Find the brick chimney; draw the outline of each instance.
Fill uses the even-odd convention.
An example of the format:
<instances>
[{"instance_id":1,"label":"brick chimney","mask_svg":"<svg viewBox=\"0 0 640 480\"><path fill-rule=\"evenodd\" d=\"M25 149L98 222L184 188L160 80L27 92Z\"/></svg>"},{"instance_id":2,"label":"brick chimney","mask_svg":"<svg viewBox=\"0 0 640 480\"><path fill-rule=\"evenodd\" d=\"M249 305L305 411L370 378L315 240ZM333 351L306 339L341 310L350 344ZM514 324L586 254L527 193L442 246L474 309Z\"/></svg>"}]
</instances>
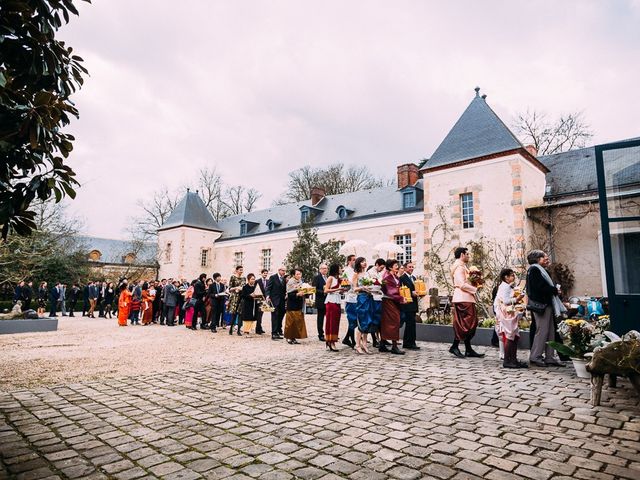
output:
<instances>
[{"instance_id":1,"label":"brick chimney","mask_svg":"<svg viewBox=\"0 0 640 480\"><path fill-rule=\"evenodd\" d=\"M524 147L533 157L537 157L537 148L533 145L528 145Z\"/></svg>"},{"instance_id":2,"label":"brick chimney","mask_svg":"<svg viewBox=\"0 0 640 480\"><path fill-rule=\"evenodd\" d=\"M398 189L404 188L408 186L413 186L417 182L420 177L419 169L417 165L412 163L407 163L409 164L404 164L397 167L397 177Z\"/></svg>"},{"instance_id":3,"label":"brick chimney","mask_svg":"<svg viewBox=\"0 0 640 480\"><path fill-rule=\"evenodd\" d=\"M326 192L324 188L318 187L312 187L311 190L311 202L312 206L316 206L325 196Z\"/></svg>"}]
</instances>

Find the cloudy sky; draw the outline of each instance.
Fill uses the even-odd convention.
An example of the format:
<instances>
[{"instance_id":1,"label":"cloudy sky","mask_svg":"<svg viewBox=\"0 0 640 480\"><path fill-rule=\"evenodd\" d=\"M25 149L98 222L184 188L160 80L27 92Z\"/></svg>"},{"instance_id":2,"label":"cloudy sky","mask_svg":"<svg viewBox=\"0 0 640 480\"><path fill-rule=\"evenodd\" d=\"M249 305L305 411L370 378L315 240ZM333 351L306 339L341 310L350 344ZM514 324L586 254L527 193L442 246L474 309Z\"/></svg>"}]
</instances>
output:
<instances>
[{"instance_id":1,"label":"cloudy sky","mask_svg":"<svg viewBox=\"0 0 640 480\"><path fill-rule=\"evenodd\" d=\"M474 95L473 87L479 85L493 109L510 125L515 114L532 107L552 116L582 110L596 134L594 144L640 135L640 61L640 0L434 1L332 1L94 0L92 5L81 5L79 14L59 34L83 57L91 75L74 99L82 116L68 130L77 137L71 163L83 185L76 200L69 205L72 212L84 218L87 234L126 239L125 227L138 212L137 200L147 198L163 184L173 189L193 179L200 166L215 165L227 183L257 188L264 194L258 206L267 208L285 187L288 172L305 164L319 166L335 162L368 165L376 175L393 176L397 165L430 156Z\"/></svg>"}]
</instances>

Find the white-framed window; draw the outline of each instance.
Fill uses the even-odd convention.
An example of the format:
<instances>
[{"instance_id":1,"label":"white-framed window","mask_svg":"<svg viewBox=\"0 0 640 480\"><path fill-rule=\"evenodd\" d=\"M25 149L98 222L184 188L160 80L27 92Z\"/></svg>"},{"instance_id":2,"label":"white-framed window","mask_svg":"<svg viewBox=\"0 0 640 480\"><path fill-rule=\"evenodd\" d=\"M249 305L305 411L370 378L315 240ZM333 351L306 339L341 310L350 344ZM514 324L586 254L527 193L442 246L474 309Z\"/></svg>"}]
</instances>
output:
<instances>
[{"instance_id":1,"label":"white-framed window","mask_svg":"<svg viewBox=\"0 0 640 480\"><path fill-rule=\"evenodd\" d=\"M412 208L416 206L415 192L411 191L407 192L403 192L403 209L405 209Z\"/></svg>"},{"instance_id":2,"label":"white-framed window","mask_svg":"<svg viewBox=\"0 0 640 480\"><path fill-rule=\"evenodd\" d=\"M247 224L245 223L241 223L240 226L240 235L243 236L247 234Z\"/></svg>"},{"instance_id":3,"label":"white-framed window","mask_svg":"<svg viewBox=\"0 0 640 480\"><path fill-rule=\"evenodd\" d=\"M271 270L271 249L262 249L262 269Z\"/></svg>"},{"instance_id":4,"label":"white-framed window","mask_svg":"<svg viewBox=\"0 0 640 480\"><path fill-rule=\"evenodd\" d=\"M302 210L301 213L301 223L304 223L308 221L309 219L309 211L307 210Z\"/></svg>"},{"instance_id":5,"label":"white-framed window","mask_svg":"<svg viewBox=\"0 0 640 480\"><path fill-rule=\"evenodd\" d=\"M201 249L201 261L200 263L201 267L208 267L209 263L210 249L203 249L205 248Z\"/></svg>"},{"instance_id":6,"label":"white-framed window","mask_svg":"<svg viewBox=\"0 0 640 480\"><path fill-rule=\"evenodd\" d=\"M465 193L460 195L461 210L462 220L462 225L463 229L474 228L474 214L473 197L473 193Z\"/></svg>"},{"instance_id":7,"label":"white-framed window","mask_svg":"<svg viewBox=\"0 0 640 480\"><path fill-rule=\"evenodd\" d=\"M404 234L402 235L396 235L394 238L396 244L404 248L404 253L397 253L396 258L402 265L408 262L412 262L412 255L411 234Z\"/></svg>"},{"instance_id":8,"label":"white-framed window","mask_svg":"<svg viewBox=\"0 0 640 480\"><path fill-rule=\"evenodd\" d=\"M167 242L165 248L165 261L166 263L170 263L171 262L172 254L172 242Z\"/></svg>"},{"instance_id":9,"label":"white-framed window","mask_svg":"<svg viewBox=\"0 0 640 480\"><path fill-rule=\"evenodd\" d=\"M241 252L235 252L234 255L234 267L243 265L243 260L244 260L243 256L243 252L239 251Z\"/></svg>"}]
</instances>

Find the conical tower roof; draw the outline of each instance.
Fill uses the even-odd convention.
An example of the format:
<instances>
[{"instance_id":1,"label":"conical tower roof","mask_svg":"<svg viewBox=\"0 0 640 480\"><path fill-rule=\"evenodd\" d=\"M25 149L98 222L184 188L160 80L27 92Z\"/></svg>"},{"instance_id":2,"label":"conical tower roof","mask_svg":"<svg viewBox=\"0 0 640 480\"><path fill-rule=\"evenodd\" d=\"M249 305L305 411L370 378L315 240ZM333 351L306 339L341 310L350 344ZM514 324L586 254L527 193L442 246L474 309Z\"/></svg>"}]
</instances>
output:
<instances>
[{"instance_id":1,"label":"conical tower roof","mask_svg":"<svg viewBox=\"0 0 640 480\"><path fill-rule=\"evenodd\" d=\"M494 154L524 148L522 144L489 106L486 101L486 95L480 96L477 86L475 96L467 108L424 166L423 168L428 170Z\"/></svg>"},{"instance_id":2,"label":"conical tower roof","mask_svg":"<svg viewBox=\"0 0 640 480\"><path fill-rule=\"evenodd\" d=\"M176 206L162 226L157 230L160 231L184 226L206 230L222 232L222 230L213 217L198 194L187 190L186 194Z\"/></svg>"}]
</instances>

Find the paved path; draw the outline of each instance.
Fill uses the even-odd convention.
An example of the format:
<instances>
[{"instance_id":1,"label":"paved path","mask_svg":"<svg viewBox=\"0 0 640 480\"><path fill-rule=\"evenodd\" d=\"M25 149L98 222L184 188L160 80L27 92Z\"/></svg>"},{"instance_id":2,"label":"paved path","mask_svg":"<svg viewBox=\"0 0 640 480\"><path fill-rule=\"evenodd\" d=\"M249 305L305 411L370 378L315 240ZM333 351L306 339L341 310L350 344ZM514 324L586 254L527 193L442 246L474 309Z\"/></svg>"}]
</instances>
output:
<instances>
[{"instance_id":1,"label":"paved path","mask_svg":"<svg viewBox=\"0 0 640 480\"><path fill-rule=\"evenodd\" d=\"M423 350L400 357L378 354L358 357L349 350L333 353L304 349L300 355L252 361L249 350L243 363L192 371L187 370L0 392L0 478L107 478L124 479L147 478L186 479L206 478L315 479L345 478L374 480L385 478L589 479L640 478L640 403L624 380L618 389L603 391L603 406L593 410L588 404L588 382L574 377L570 368L506 371L497 367L495 357L478 360L456 360L446 353L445 345L423 344Z\"/></svg>"}]
</instances>

